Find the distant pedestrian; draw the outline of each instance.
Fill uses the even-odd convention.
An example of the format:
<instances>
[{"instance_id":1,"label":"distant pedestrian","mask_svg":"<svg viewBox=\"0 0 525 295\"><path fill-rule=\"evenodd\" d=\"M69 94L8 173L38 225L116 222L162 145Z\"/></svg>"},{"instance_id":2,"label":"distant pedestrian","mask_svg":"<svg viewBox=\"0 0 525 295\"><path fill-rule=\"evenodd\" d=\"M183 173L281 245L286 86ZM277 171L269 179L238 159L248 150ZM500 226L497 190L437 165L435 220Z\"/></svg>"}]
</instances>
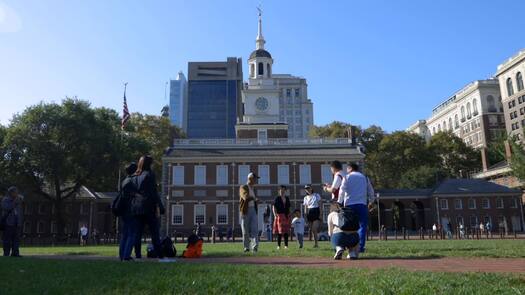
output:
<instances>
[{"instance_id":1,"label":"distant pedestrian","mask_svg":"<svg viewBox=\"0 0 525 295\"><path fill-rule=\"evenodd\" d=\"M459 226L460 239L464 239L465 237L465 233L464 226L461 222Z\"/></svg>"},{"instance_id":2,"label":"distant pedestrian","mask_svg":"<svg viewBox=\"0 0 525 295\"><path fill-rule=\"evenodd\" d=\"M1 213L0 217L4 227L4 231L2 236L3 246L3 255L6 256L20 257L19 247L20 239L20 230L22 218L22 205L23 197L19 193L18 189L14 186L9 188L6 196L2 199L1 206Z\"/></svg>"},{"instance_id":3,"label":"distant pedestrian","mask_svg":"<svg viewBox=\"0 0 525 295\"><path fill-rule=\"evenodd\" d=\"M485 224L485 229L488 235L489 234L491 233L491 225L490 221L487 221L486 226Z\"/></svg>"},{"instance_id":4,"label":"distant pedestrian","mask_svg":"<svg viewBox=\"0 0 525 295\"><path fill-rule=\"evenodd\" d=\"M233 230L230 226L227 230L227 241L228 241L232 240L233 234Z\"/></svg>"},{"instance_id":5,"label":"distant pedestrian","mask_svg":"<svg viewBox=\"0 0 525 295\"><path fill-rule=\"evenodd\" d=\"M322 207L322 200L319 194L315 193L311 185L307 185L304 187L306 195L303 200L303 203L307 218L309 228L314 238L314 248L318 248L318 241L319 237L318 237L321 226L322 221L321 220L321 212L320 208Z\"/></svg>"},{"instance_id":6,"label":"distant pedestrian","mask_svg":"<svg viewBox=\"0 0 525 295\"><path fill-rule=\"evenodd\" d=\"M82 246L86 246L88 238L88 234L89 232L87 227L84 223L79 230L80 238L80 245Z\"/></svg>"},{"instance_id":7,"label":"distant pedestrian","mask_svg":"<svg viewBox=\"0 0 525 295\"><path fill-rule=\"evenodd\" d=\"M255 173L250 172L247 177L247 184L241 186L239 190L240 197L239 208L241 216L241 225L242 231L244 252L249 252L251 248L253 253L257 253L259 241L258 232L258 200L256 197L254 187L259 178Z\"/></svg>"},{"instance_id":8,"label":"distant pedestrian","mask_svg":"<svg viewBox=\"0 0 525 295\"><path fill-rule=\"evenodd\" d=\"M304 218L301 216L301 212L299 209L295 209L297 210L294 210L294 217L292 221L292 225L294 229L295 236L301 250L303 248L304 234L305 222Z\"/></svg>"},{"instance_id":9,"label":"distant pedestrian","mask_svg":"<svg viewBox=\"0 0 525 295\"><path fill-rule=\"evenodd\" d=\"M436 223L434 223L432 227L432 234L433 238L436 238L437 240L437 231L438 229Z\"/></svg>"},{"instance_id":10,"label":"distant pedestrian","mask_svg":"<svg viewBox=\"0 0 525 295\"><path fill-rule=\"evenodd\" d=\"M275 198L273 206L273 213L275 217L273 231L277 236L277 242L278 244L277 249L281 249L281 243L284 236L284 248L288 250L288 240L290 229L290 210L291 204L289 199L286 195L287 187L282 184L279 189L279 195Z\"/></svg>"},{"instance_id":11,"label":"distant pedestrian","mask_svg":"<svg viewBox=\"0 0 525 295\"><path fill-rule=\"evenodd\" d=\"M352 209L359 218L359 228L358 232L359 236L359 252L364 253L368 226L368 214L376 196L374 190L368 177L359 171L359 166L355 163L351 163L348 167L347 173L343 181L337 202L344 207Z\"/></svg>"},{"instance_id":12,"label":"distant pedestrian","mask_svg":"<svg viewBox=\"0 0 525 295\"><path fill-rule=\"evenodd\" d=\"M480 234L483 234L485 230L485 226L484 226L483 222L480 222L479 227Z\"/></svg>"},{"instance_id":13,"label":"distant pedestrian","mask_svg":"<svg viewBox=\"0 0 525 295\"><path fill-rule=\"evenodd\" d=\"M267 242L268 241L272 241L272 226L271 219L272 221L271 214L271 208L268 204L263 215L264 230L265 232Z\"/></svg>"},{"instance_id":14,"label":"distant pedestrian","mask_svg":"<svg viewBox=\"0 0 525 295\"><path fill-rule=\"evenodd\" d=\"M448 222L446 226L446 231L447 237L448 239L452 239L452 226L450 222Z\"/></svg>"},{"instance_id":15,"label":"distant pedestrian","mask_svg":"<svg viewBox=\"0 0 525 295\"><path fill-rule=\"evenodd\" d=\"M336 160L331 163L331 164L330 168L333 175L333 180L331 184L326 183L323 187L324 191L332 194L332 201L337 201L339 197L340 193L340 189L344 178L344 174L342 170L343 168L342 163Z\"/></svg>"}]
</instances>

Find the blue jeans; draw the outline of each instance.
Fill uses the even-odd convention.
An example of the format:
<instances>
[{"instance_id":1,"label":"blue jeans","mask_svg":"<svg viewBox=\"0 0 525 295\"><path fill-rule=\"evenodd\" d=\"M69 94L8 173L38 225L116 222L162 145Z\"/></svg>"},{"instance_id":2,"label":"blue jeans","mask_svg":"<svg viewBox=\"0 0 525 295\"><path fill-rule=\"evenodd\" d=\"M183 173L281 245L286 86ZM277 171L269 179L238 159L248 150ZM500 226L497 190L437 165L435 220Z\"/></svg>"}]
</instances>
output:
<instances>
[{"instance_id":1,"label":"blue jeans","mask_svg":"<svg viewBox=\"0 0 525 295\"><path fill-rule=\"evenodd\" d=\"M131 253L133 248L136 243L138 234L138 221L136 217L132 216L125 216L121 218L122 224L122 232L119 247L119 259L123 260L131 258Z\"/></svg>"},{"instance_id":2,"label":"blue jeans","mask_svg":"<svg viewBox=\"0 0 525 295\"><path fill-rule=\"evenodd\" d=\"M355 233L349 233L339 232L332 235L331 240L332 245L335 249L336 247L340 247L344 249L350 249L356 246L359 242L359 235Z\"/></svg>"},{"instance_id":3,"label":"blue jeans","mask_svg":"<svg viewBox=\"0 0 525 295\"><path fill-rule=\"evenodd\" d=\"M19 256L19 246L20 240L19 228L18 226L6 225L2 236L4 256Z\"/></svg>"},{"instance_id":4,"label":"blue jeans","mask_svg":"<svg viewBox=\"0 0 525 295\"><path fill-rule=\"evenodd\" d=\"M254 207L248 207L248 211L245 215L241 214L241 225L243 240L243 245L245 250L253 249L251 250L257 250L258 246L258 217Z\"/></svg>"},{"instance_id":5,"label":"blue jeans","mask_svg":"<svg viewBox=\"0 0 525 295\"><path fill-rule=\"evenodd\" d=\"M300 248L303 248L304 234L298 233L296 233L296 238L298 242Z\"/></svg>"},{"instance_id":6,"label":"blue jeans","mask_svg":"<svg viewBox=\"0 0 525 295\"><path fill-rule=\"evenodd\" d=\"M363 252L365 248L366 238L367 229L368 223L368 206L364 204L355 204L353 205L349 205L346 207L350 207L358 215L359 219L359 231L358 229L359 239L360 251Z\"/></svg>"},{"instance_id":7,"label":"blue jeans","mask_svg":"<svg viewBox=\"0 0 525 295\"><path fill-rule=\"evenodd\" d=\"M161 258L160 243L160 226L159 219L153 214L149 214L147 215L141 216L137 218L138 222L138 227L135 246L135 255L137 258L141 258L141 241L143 233L144 226L148 225L151 237L151 242L153 246L155 257Z\"/></svg>"}]
</instances>

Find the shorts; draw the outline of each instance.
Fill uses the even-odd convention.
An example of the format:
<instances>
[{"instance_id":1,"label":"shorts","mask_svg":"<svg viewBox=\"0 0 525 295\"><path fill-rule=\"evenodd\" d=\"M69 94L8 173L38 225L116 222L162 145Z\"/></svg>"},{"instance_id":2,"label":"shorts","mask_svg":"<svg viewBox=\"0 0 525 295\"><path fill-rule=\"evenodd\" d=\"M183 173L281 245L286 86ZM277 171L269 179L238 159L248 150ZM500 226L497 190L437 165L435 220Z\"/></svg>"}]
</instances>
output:
<instances>
[{"instance_id":1,"label":"shorts","mask_svg":"<svg viewBox=\"0 0 525 295\"><path fill-rule=\"evenodd\" d=\"M317 206L317 208L312 208L308 209L307 217L307 221L310 223L311 223L317 220L320 220L320 210Z\"/></svg>"},{"instance_id":2,"label":"shorts","mask_svg":"<svg viewBox=\"0 0 525 295\"><path fill-rule=\"evenodd\" d=\"M331 238L331 242L334 247L340 247L344 248L349 249L353 248L358 245L359 241L359 235L356 233L351 233L339 232L334 234Z\"/></svg>"}]
</instances>

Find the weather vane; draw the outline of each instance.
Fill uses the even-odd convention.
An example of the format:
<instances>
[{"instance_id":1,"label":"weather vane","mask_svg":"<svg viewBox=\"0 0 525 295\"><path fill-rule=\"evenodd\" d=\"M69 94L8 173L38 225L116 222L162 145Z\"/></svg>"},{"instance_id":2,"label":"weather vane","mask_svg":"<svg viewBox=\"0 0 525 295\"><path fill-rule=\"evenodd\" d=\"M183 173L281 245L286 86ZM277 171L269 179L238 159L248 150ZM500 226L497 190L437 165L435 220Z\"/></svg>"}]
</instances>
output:
<instances>
[{"instance_id":1,"label":"weather vane","mask_svg":"<svg viewBox=\"0 0 525 295\"><path fill-rule=\"evenodd\" d=\"M261 6L263 5L259 4L256 8L258 11L259 16L261 16L262 12Z\"/></svg>"}]
</instances>

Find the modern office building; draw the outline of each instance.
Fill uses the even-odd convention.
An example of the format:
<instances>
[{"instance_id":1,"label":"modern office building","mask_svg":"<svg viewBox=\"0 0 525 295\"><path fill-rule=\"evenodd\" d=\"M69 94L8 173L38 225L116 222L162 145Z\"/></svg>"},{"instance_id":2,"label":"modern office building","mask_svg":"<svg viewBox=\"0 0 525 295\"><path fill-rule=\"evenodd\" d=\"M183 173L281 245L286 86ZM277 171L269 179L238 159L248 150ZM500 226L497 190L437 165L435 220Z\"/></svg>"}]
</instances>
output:
<instances>
[{"instance_id":1,"label":"modern office building","mask_svg":"<svg viewBox=\"0 0 525 295\"><path fill-rule=\"evenodd\" d=\"M462 138L467 145L476 148L487 147L488 142L498 139L505 131L505 122L503 114L503 108L501 103L499 85L498 81L494 79L478 80L467 85L445 101L433 109L431 117L425 120L425 125L429 130L422 132L425 128L421 126L421 120L407 129L407 131L418 133L425 137L428 137L427 131L432 136L441 131L450 131Z\"/></svg>"},{"instance_id":2,"label":"modern office building","mask_svg":"<svg viewBox=\"0 0 525 295\"><path fill-rule=\"evenodd\" d=\"M169 111L170 121L175 125L180 128L185 132L187 131L187 109L188 105L187 94L187 82L186 78L181 70L177 76L175 80L170 80L170 94Z\"/></svg>"},{"instance_id":3,"label":"modern office building","mask_svg":"<svg viewBox=\"0 0 525 295\"><path fill-rule=\"evenodd\" d=\"M235 138L235 125L242 114L241 99L241 92L243 83L242 68L242 62L240 58L228 57L226 62L188 62L188 96L187 119L187 138Z\"/></svg>"},{"instance_id":4,"label":"modern office building","mask_svg":"<svg viewBox=\"0 0 525 295\"><path fill-rule=\"evenodd\" d=\"M522 140L525 127L525 89L524 85L525 67L525 48L497 67L496 77L497 77L501 86L501 94L505 117L507 133L511 136L515 136L520 140Z\"/></svg>"}]
</instances>

